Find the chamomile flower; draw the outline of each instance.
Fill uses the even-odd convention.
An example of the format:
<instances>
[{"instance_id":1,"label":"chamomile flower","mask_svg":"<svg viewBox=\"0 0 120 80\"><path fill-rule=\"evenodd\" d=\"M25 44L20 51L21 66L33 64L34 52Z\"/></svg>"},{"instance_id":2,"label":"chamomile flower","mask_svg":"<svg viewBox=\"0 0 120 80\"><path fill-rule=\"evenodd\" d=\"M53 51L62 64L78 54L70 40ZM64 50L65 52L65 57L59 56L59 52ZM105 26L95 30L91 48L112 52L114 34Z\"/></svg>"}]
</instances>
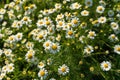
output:
<instances>
[{"instance_id":1,"label":"chamomile flower","mask_svg":"<svg viewBox=\"0 0 120 80\"><path fill-rule=\"evenodd\" d=\"M103 24L104 22L105 24L107 20L106 17L100 17L99 19L98 17L98 22Z\"/></svg>"},{"instance_id":2,"label":"chamomile flower","mask_svg":"<svg viewBox=\"0 0 120 80\"><path fill-rule=\"evenodd\" d=\"M86 37L82 35L82 36L79 37L79 41L82 43L84 43L85 38Z\"/></svg>"},{"instance_id":3,"label":"chamomile flower","mask_svg":"<svg viewBox=\"0 0 120 80\"><path fill-rule=\"evenodd\" d=\"M89 11L85 10L83 10L82 12L81 10L81 15L84 16L89 16Z\"/></svg>"},{"instance_id":4,"label":"chamomile flower","mask_svg":"<svg viewBox=\"0 0 120 80\"><path fill-rule=\"evenodd\" d=\"M73 18L72 18L71 22L73 26L74 27L78 26L79 22L80 22L79 19L80 18L75 17Z\"/></svg>"},{"instance_id":5,"label":"chamomile flower","mask_svg":"<svg viewBox=\"0 0 120 80\"><path fill-rule=\"evenodd\" d=\"M48 40L44 42L43 47L44 47L46 51L51 49L52 43L50 40Z\"/></svg>"},{"instance_id":6,"label":"chamomile flower","mask_svg":"<svg viewBox=\"0 0 120 80\"><path fill-rule=\"evenodd\" d=\"M115 45L114 47L114 51L115 53L120 54L120 45Z\"/></svg>"},{"instance_id":7,"label":"chamomile flower","mask_svg":"<svg viewBox=\"0 0 120 80\"><path fill-rule=\"evenodd\" d=\"M89 55L91 53L95 50L94 49L92 46L88 45L87 45L84 50L84 53Z\"/></svg>"},{"instance_id":8,"label":"chamomile flower","mask_svg":"<svg viewBox=\"0 0 120 80\"><path fill-rule=\"evenodd\" d=\"M31 49L33 49L34 45L32 42L27 42L26 44L26 48Z\"/></svg>"},{"instance_id":9,"label":"chamomile flower","mask_svg":"<svg viewBox=\"0 0 120 80\"><path fill-rule=\"evenodd\" d=\"M60 47L59 43L52 43L50 52L54 54L60 51Z\"/></svg>"},{"instance_id":10,"label":"chamomile flower","mask_svg":"<svg viewBox=\"0 0 120 80\"><path fill-rule=\"evenodd\" d=\"M108 61L103 61L100 66L103 71L109 71L111 68L111 63Z\"/></svg>"},{"instance_id":11,"label":"chamomile flower","mask_svg":"<svg viewBox=\"0 0 120 80\"><path fill-rule=\"evenodd\" d=\"M28 62L31 61L35 60L34 59L35 51L31 49L26 53L25 58Z\"/></svg>"},{"instance_id":12,"label":"chamomile flower","mask_svg":"<svg viewBox=\"0 0 120 80\"><path fill-rule=\"evenodd\" d=\"M94 39L94 38L96 35L95 31L89 31L88 38L93 39Z\"/></svg>"},{"instance_id":13,"label":"chamomile flower","mask_svg":"<svg viewBox=\"0 0 120 80\"><path fill-rule=\"evenodd\" d=\"M91 7L93 4L93 0L85 0L85 5L89 7Z\"/></svg>"},{"instance_id":14,"label":"chamomile flower","mask_svg":"<svg viewBox=\"0 0 120 80\"><path fill-rule=\"evenodd\" d=\"M7 65L7 70L8 74L9 72L13 72L14 68L14 64L12 63L8 64Z\"/></svg>"},{"instance_id":15,"label":"chamomile flower","mask_svg":"<svg viewBox=\"0 0 120 80\"><path fill-rule=\"evenodd\" d=\"M10 37L9 35L7 42L12 43L16 41L16 36L15 35L11 35Z\"/></svg>"},{"instance_id":16,"label":"chamomile flower","mask_svg":"<svg viewBox=\"0 0 120 80\"><path fill-rule=\"evenodd\" d=\"M2 14L2 15L6 13L6 10L2 8L0 10L0 14Z\"/></svg>"},{"instance_id":17,"label":"chamomile flower","mask_svg":"<svg viewBox=\"0 0 120 80\"><path fill-rule=\"evenodd\" d=\"M81 6L78 2L74 2L76 3L72 3L70 6L70 9L75 10L75 9L79 9L82 5Z\"/></svg>"},{"instance_id":18,"label":"chamomile flower","mask_svg":"<svg viewBox=\"0 0 120 80\"><path fill-rule=\"evenodd\" d=\"M111 40L109 41L115 42L113 41L118 41L119 40L117 36L114 34L112 34L107 38Z\"/></svg>"},{"instance_id":19,"label":"chamomile flower","mask_svg":"<svg viewBox=\"0 0 120 80\"><path fill-rule=\"evenodd\" d=\"M103 6L97 6L96 12L99 13L103 13L105 9Z\"/></svg>"},{"instance_id":20,"label":"chamomile flower","mask_svg":"<svg viewBox=\"0 0 120 80\"><path fill-rule=\"evenodd\" d=\"M65 21L63 20L59 20L61 21L57 21L56 29L59 31L65 26Z\"/></svg>"},{"instance_id":21,"label":"chamomile flower","mask_svg":"<svg viewBox=\"0 0 120 80\"><path fill-rule=\"evenodd\" d=\"M62 8L62 4L58 3L55 4L55 9L58 10L60 10Z\"/></svg>"},{"instance_id":22,"label":"chamomile flower","mask_svg":"<svg viewBox=\"0 0 120 80\"><path fill-rule=\"evenodd\" d=\"M43 19L39 20L38 20L36 24L37 24L37 27L42 28L45 24Z\"/></svg>"},{"instance_id":23,"label":"chamomile flower","mask_svg":"<svg viewBox=\"0 0 120 80\"><path fill-rule=\"evenodd\" d=\"M4 49L4 54L7 56L11 56L12 50L10 49Z\"/></svg>"},{"instance_id":24,"label":"chamomile flower","mask_svg":"<svg viewBox=\"0 0 120 80\"><path fill-rule=\"evenodd\" d=\"M61 75L65 75L69 73L69 67L66 65L64 64L58 68L58 73Z\"/></svg>"},{"instance_id":25,"label":"chamomile flower","mask_svg":"<svg viewBox=\"0 0 120 80\"><path fill-rule=\"evenodd\" d=\"M110 22L112 23L110 24L112 29L114 30L118 30L119 28L119 27L118 23L114 22Z\"/></svg>"},{"instance_id":26,"label":"chamomile flower","mask_svg":"<svg viewBox=\"0 0 120 80\"><path fill-rule=\"evenodd\" d=\"M45 67L45 62L41 61L40 63L39 61L38 68L40 68L41 69Z\"/></svg>"},{"instance_id":27,"label":"chamomile flower","mask_svg":"<svg viewBox=\"0 0 120 80\"><path fill-rule=\"evenodd\" d=\"M14 36L16 36L16 40L18 41L22 40L23 34L24 33L18 33Z\"/></svg>"},{"instance_id":28,"label":"chamomile flower","mask_svg":"<svg viewBox=\"0 0 120 80\"><path fill-rule=\"evenodd\" d=\"M66 32L66 38L73 38L74 36L74 31L73 30L69 30L67 31Z\"/></svg>"},{"instance_id":29,"label":"chamomile flower","mask_svg":"<svg viewBox=\"0 0 120 80\"><path fill-rule=\"evenodd\" d=\"M21 21L22 21L22 23L27 25L31 23L33 21L29 18L31 17L25 16L24 16Z\"/></svg>"},{"instance_id":30,"label":"chamomile flower","mask_svg":"<svg viewBox=\"0 0 120 80\"><path fill-rule=\"evenodd\" d=\"M40 79L42 80L46 78L48 74L48 71L44 68L40 69L40 71L38 73L38 77L42 78Z\"/></svg>"},{"instance_id":31,"label":"chamomile flower","mask_svg":"<svg viewBox=\"0 0 120 80\"><path fill-rule=\"evenodd\" d=\"M86 22L82 22L80 25L81 28L85 29L87 27L87 23Z\"/></svg>"}]
</instances>

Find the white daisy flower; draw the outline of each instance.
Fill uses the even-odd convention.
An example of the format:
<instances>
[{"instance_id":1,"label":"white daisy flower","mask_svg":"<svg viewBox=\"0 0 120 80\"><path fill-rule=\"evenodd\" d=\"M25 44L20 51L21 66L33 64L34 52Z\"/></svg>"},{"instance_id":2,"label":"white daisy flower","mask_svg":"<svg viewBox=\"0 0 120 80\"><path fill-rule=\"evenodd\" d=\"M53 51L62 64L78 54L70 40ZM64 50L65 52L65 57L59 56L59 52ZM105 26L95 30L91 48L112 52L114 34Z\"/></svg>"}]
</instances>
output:
<instances>
[{"instance_id":1,"label":"white daisy flower","mask_svg":"<svg viewBox=\"0 0 120 80\"><path fill-rule=\"evenodd\" d=\"M10 49L4 49L4 54L7 56L11 56L12 50Z\"/></svg>"},{"instance_id":2,"label":"white daisy flower","mask_svg":"<svg viewBox=\"0 0 120 80\"><path fill-rule=\"evenodd\" d=\"M8 37L7 42L12 43L16 41L16 36L14 35L12 35Z\"/></svg>"},{"instance_id":3,"label":"white daisy flower","mask_svg":"<svg viewBox=\"0 0 120 80\"><path fill-rule=\"evenodd\" d=\"M46 78L48 74L48 71L44 68L40 69L40 71L38 73L38 77L42 78L40 79L42 80Z\"/></svg>"},{"instance_id":4,"label":"white daisy flower","mask_svg":"<svg viewBox=\"0 0 120 80\"><path fill-rule=\"evenodd\" d=\"M105 9L103 6L97 6L96 12L99 13L103 13Z\"/></svg>"},{"instance_id":5,"label":"white daisy flower","mask_svg":"<svg viewBox=\"0 0 120 80\"><path fill-rule=\"evenodd\" d=\"M78 2L74 2L76 3L72 3L70 6L70 9L74 10L75 9L79 9L82 5L81 6Z\"/></svg>"},{"instance_id":6,"label":"white daisy flower","mask_svg":"<svg viewBox=\"0 0 120 80\"><path fill-rule=\"evenodd\" d=\"M26 53L25 58L28 62L30 61L34 61L34 59L35 51L31 49Z\"/></svg>"},{"instance_id":7,"label":"white daisy flower","mask_svg":"<svg viewBox=\"0 0 120 80\"><path fill-rule=\"evenodd\" d=\"M110 22L112 23L110 24L112 29L114 30L118 30L119 28L119 27L118 23L114 22Z\"/></svg>"},{"instance_id":8,"label":"white daisy flower","mask_svg":"<svg viewBox=\"0 0 120 80\"><path fill-rule=\"evenodd\" d=\"M114 51L115 53L120 54L120 45L115 45L114 47Z\"/></svg>"},{"instance_id":9,"label":"white daisy flower","mask_svg":"<svg viewBox=\"0 0 120 80\"><path fill-rule=\"evenodd\" d=\"M84 53L89 55L90 53L94 52L94 48L92 46L88 45L87 45L84 50Z\"/></svg>"},{"instance_id":10,"label":"white daisy flower","mask_svg":"<svg viewBox=\"0 0 120 80\"><path fill-rule=\"evenodd\" d=\"M67 30L66 33L66 38L73 38L74 36L74 31L72 30Z\"/></svg>"},{"instance_id":11,"label":"white daisy flower","mask_svg":"<svg viewBox=\"0 0 120 80\"><path fill-rule=\"evenodd\" d=\"M13 72L14 68L14 64L12 63L8 64L7 65L7 72Z\"/></svg>"},{"instance_id":12,"label":"white daisy flower","mask_svg":"<svg viewBox=\"0 0 120 80\"><path fill-rule=\"evenodd\" d=\"M39 28L42 28L45 24L43 19L40 20L39 19L37 23L36 23Z\"/></svg>"},{"instance_id":13,"label":"white daisy flower","mask_svg":"<svg viewBox=\"0 0 120 80\"><path fill-rule=\"evenodd\" d=\"M118 41L119 40L117 36L114 34L112 34L107 38L111 40L109 41L115 42L113 41Z\"/></svg>"},{"instance_id":14,"label":"white daisy flower","mask_svg":"<svg viewBox=\"0 0 120 80\"><path fill-rule=\"evenodd\" d=\"M24 16L21 21L22 21L22 23L27 25L31 23L33 21L29 18L31 17L25 16Z\"/></svg>"},{"instance_id":15,"label":"white daisy flower","mask_svg":"<svg viewBox=\"0 0 120 80\"><path fill-rule=\"evenodd\" d=\"M58 3L55 4L55 9L58 10L60 10L62 8L62 4Z\"/></svg>"},{"instance_id":16,"label":"white daisy flower","mask_svg":"<svg viewBox=\"0 0 120 80\"><path fill-rule=\"evenodd\" d=\"M40 68L41 69L45 67L45 62L41 61L40 63L39 61L38 68Z\"/></svg>"},{"instance_id":17,"label":"white daisy flower","mask_svg":"<svg viewBox=\"0 0 120 80\"><path fill-rule=\"evenodd\" d=\"M66 65L64 64L58 68L58 73L61 75L67 75L65 74L69 73L69 67Z\"/></svg>"},{"instance_id":18,"label":"white daisy flower","mask_svg":"<svg viewBox=\"0 0 120 80\"><path fill-rule=\"evenodd\" d=\"M85 10L83 10L82 12L81 10L81 15L84 16L89 16L89 11Z\"/></svg>"},{"instance_id":19,"label":"white daisy flower","mask_svg":"<svg viewBox=\"0 0 120 80\"><path fill-rule=\"evenodd\" d=\"M23 34L24 33L18 33L14 36L16 36L16 40L18 41L22 40Z\"/></svg>"},{"instance_id":20,"label":"white daisy flower","mask_svg":"<svg viewBox=\"0 0 120 80\"><path fill-rule=\"evenodd\" d=\"M43 46L45 49L47 51L51 49L52 43L50 40L48 40L44 42Z\"/></svg>"},{"instance_id":21,"label":"white daisy flower","mask_svg":"<svg viewBox=\"0 0 120 80\"><path fill-rule=\"evenodd\" d=\"M50 52L51 53L55 54L56 53L60 51L60 48L59 43L52 43L51 49Z\"/></svg>"},{"instance_id":22,"label":"white daisy flower","mask_svg":"<svg viewBox=\"0 0 120 80\"><path fill-rule=\"evenodd\" d=\"M79 19L80 18L75 17L73 19L72 17L71 24L74 26L72 27L78 26L79 22L80 22Z\"/></svg>"},{"instance_id":23,"label":"white daisy flower","mask_svg":"<svg viewBox=\"0 0 120 80\"><path fill-rule=\"evenodd\" d=\"M111 68L111 63L107 61L103 61L101 64L101 66L100 66L103 71L109 71Z\"/></svg>"},{"instance_id":24,"label":"white daisy flower","mask_svg":"<svg viewBox=\"0 0 120 80\"><path fill-rule=\"evenodd\" d=\"M107 20L106 17L100 17L99 19L98 17L98 22L101 23L106 23Z\"/></svg>"},{"instance_id":25,"label":"white daisy flower","mask_svg":"<svg viewBox=\"0 0 120 80\"><path fill-rule=\"evenodd\" d=\"M26 44L26 48L31 49L33 49L34 45L32 42L27 42Z\"/></svg>"},{"instance_id":26,"label":"white daisy flower","mask_svg":"<svg viewBox=\"0 0 120 80\"><path fill-rule=\"evenodd\" d=\"M93 39L94 39L94 38L96 35L95 31L89 31L88 38Z\"/></svg>"}]
</instances>

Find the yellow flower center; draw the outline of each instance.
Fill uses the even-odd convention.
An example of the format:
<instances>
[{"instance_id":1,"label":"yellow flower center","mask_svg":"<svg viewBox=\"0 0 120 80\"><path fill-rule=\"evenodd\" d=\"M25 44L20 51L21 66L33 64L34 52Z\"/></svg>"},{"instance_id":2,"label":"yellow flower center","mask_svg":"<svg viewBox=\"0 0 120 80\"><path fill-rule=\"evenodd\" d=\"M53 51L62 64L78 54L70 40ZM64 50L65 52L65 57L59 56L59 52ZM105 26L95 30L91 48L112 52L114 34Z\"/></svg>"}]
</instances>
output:
<instances>
[{"instance_id":1,"label":"yellow flower center","mask_svg":"<svg viewBox=\"0 0 120 80\"><path fill-rule=\"evenodd\" d=\"M64 68L63 66L61 69L62 72L65 72L66 70L65 66Z\"/></svg>"},{"instance_id":2,"label":"yellow flower center","mask_svg":"<svg viewBox=\"0 0 120 80\"><path fill-rule=\"evenodd\" d=\"M79 23L78 22L78 20L74 19L73 22L75 24Z\"/></svg>"},{"instance_id":3,"label":"yellow flower center","mask_svg":"<svg viewBox=\"0 0 120 80\"><path fill-rule=\"evenodd\" d=\"M39 39L43 39L43 35L39 35Z\"/></svg>"},{"instance_id":4,"label":"yellow flower center","mask_svg":"<svg viewBox=\"0 0 120 80\"><path fill-rule=\"evenodd\" d=\"M39 76L44 76L45 75L45 71L43 70L41 70L39 74L41 75Z\"/></svg>"},{"instance_id":5,"label":"yellow flower center","mask_svg":"<svg viewBox=\"0 0 120 80\"><path fill-rule=\"evenodd\" d=\"M27 21L29 19L26 17L25 16L24 21Z\"/></svg>"},{"instance_id":6,"label":"yellow flower center","mask_svg":"<svg viewBox=\"0 0 120 80\"><path fill-rule=\"evenodd\" d=\"M105 63L104 66L106 68L108 68L108 64Z\"/></svg>"},{"instance_id":7,"label":"yellow flower center","mask_svg":"<svg viewBox=\"0 0 120 80\"><path fill-rule=\"evenodd\" d=\"M46 25L50 25L50 21L46 21Z\"/></svg>"},{"instance_id":8,"label":"yellow flower center","mask_svg":"<svg viewBox=\"0 0 120 80\"><path fill-rule=\"evenodd\" d=\"M59 24L61 27L63 24L63 22L60 21Z\"/></svg>"},{"instance_id":9,"label":"yellow flower center","mask_svg":"<svg viewBox=\"0 0 120 80\"><path fill-rule=\"evenodd\" d=\"M120 47L119 47L115 49L118 51L120 51Z\"/></svg>"},{"instance_id":10,"label":"yellow flower center","mask_svg":"<svg viewBox=\"0 0 120 80\"><path fill-rule=\"evenodd\" d=\"M57 49L57 45L55 43L53 46L52 44L52 49L55 50Z\"/></svg>"},{"instance_id":11,"label":"yellow flower center","mask_svg":"<svg viewBox=\"0 0 120 80\"><path fill-rule=\"evenodd\" d=\"M29 52L28 57L30 60L33 56L33 54L31 53L30 54Z\"/></svg>"},{"instance_id":12,"label":"yellow flower center","mask_svg":"<svg viewBox=\"0 0 120 80\"><path fill-rule=\"evenodd\" d=\"M50 45L47 41L46 46L48 47Z\"/></svg>"},{"instance_id":13,"label":"yellow flower center","mask_svg":"<svg viewBox=\"0 0 120 80\"><path fill-rule=\"evenodd\" d=\"M68 31L68 35L71 35L69 36L73 35L73 32L72 31Z\"/></svg>"}]
</instances>

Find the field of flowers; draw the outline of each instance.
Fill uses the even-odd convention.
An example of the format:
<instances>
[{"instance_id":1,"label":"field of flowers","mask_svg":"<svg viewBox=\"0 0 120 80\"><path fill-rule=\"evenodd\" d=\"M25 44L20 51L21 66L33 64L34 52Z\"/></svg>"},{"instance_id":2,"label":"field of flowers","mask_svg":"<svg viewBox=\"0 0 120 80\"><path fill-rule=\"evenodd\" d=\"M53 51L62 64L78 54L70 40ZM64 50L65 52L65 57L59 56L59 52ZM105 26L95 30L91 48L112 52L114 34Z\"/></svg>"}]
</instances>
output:
<instances>
[{"instance_id":1,"label":"field of flowers","mask_svg":"<svg viewBox=\"0 0 120 80\"><path fill-rule=\"evenodd\" d=\"M120 22L120 0L0 0L0 80L120 80Z\"/></svg>"}]
</instances>

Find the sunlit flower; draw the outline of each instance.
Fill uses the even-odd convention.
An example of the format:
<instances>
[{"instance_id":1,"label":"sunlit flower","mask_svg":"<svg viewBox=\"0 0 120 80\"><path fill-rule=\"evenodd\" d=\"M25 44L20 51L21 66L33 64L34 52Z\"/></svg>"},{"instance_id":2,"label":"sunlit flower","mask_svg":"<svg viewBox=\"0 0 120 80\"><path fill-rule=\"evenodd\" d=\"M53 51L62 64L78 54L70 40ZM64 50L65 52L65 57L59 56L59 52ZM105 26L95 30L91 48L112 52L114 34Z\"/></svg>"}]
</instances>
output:
<instances>
[{"instance_id":1,"label":"sunlit flower","mask_svg":"<svg viewBox=\"0 0 120 80\"><path fill-rule=\"evenodd\" d=\"M60 51L60 47L59 43L52 43L51 49L50 52L54 54Z\"/></svg>"},{"instance_id":2,"label":"sunlit flower","mask_svg":"<svg viewBox=\"0 0 120 80\"><path fill-rule=\"evenodd\" d=\"M85 10L84 9L81 13L82 16L89 16L89 11Z\"/></svg>"},{"instance_id":3,"label":"sunlit flower","mask_svg":"<svg viewBox=\"0 0 120 80\"><path fill-rule=\"evenodd\" d=\"M44 68L40 69L40 71L38 73L38 77L42 78L40 79L42 80L46 78L48 74L48 71L45 69Z\"/></svg>"},{"instance_id":4,"label":"sunlit flower","mask_svg":"<svg viewBox=\"0 0 120 80\"><path fill-rule=\"evenodd\" d=\"M23 34L22 33L18 33L14 36L16 36L16 40L18 41L22 40Z\"/></svg>"},{"instance_id":5,"label":"sunlit flower","mask_svg":"<svg viewBox=\"0 0 120 80\"><path fill-rule=\"evenodd\" d=\"M112 23L110 24L112 29L115 30L119 29L119 27L118 23L114 22L110 22Z\"/></svg>"},{"instance_id":6,"label":"sunlit flower","mask_svg":"<svg viewBox=\"0 0 120 80\"><path fill-rule=\"evenodd\" d=\"M98 17L98 22L101 23L106 23L107 20L106 17L100 17L99 19Z\"/></svg>"},{"instance_id":7,"label":"sunlit flower","mask_svg":"<svg viewBox=\"0 0 120 80\"><path fill-rule=\"evenodd\" d=\"M25 16L24 16L21 21L22 21L22 23L27 25L31 23L33 21L29 18L31 17Z\"/></svg>"},{"instance_id":8,"label":"sunlit flower","mask_svg":"<svg viewBox=\"0 0 120 80\"><path fill-rule=\"evenodd\" d=\"M14 64L12 63L11 63L7 65L7 72L13 72L14 68Z\"/></svg>"},{"instance_id":9,"label":"sunlit flower","mask_svg":"<svg viewBox=\"0 0 120 80\"><path fill-rule=\"evenodd\" d=\"M34 46L35 45L31 42L28 42L27 41L26 46L28 49L32 49Z\"/></svg>"},{"instance_id":10,"label":"sunlit flower","mask_svg":"<svg viewBox=\"0 0 120 80\"><path fill-rule=\"evenodd\" d=\"M57 10L61 9L62 5L63 4L57 3L55 5L55 9Z\"/></svg>"},{"instance_id":11,"label":"sunlit flower","mask_svg":"<svg viewBox=\"0 0 120 80\"><path fill-rule=\"evenodd\" d=\"M26 53L25 58L28 62L31 61L35 60L34 59L35 51L31 49Z\"/></svg>"},{"instance_id":12,"label":"sunlit flower","mask_svg":"<svg viewBox=\"0 0 120 80\"><path fill-rule=\"evenodd\" d=\"M12 50L10 49L4 49L4 54L7 56L11 56Z\"/></svg>"},{"instance_id":13,"label":"sunlit flower","mask_svg":"<svg viewBox=\"0 0 120 80\"><path fill-rule=\"evenodd\" d=\"M115 42L113 41L118 41L119 40L117 36L115 34L111 34L108 38L111 40L109 41Z\"/></svg>"},{"instance_id":14,"label":"sunlit flower","mask_svg":"<svg viewBox=\"0 0 120 80\"><path fill-rule=\"evenodd\" d=\"M87 45L84 50L85 55L86 54L89 54L93 52L94 50L92 46L88 45Z\"/></svg>"},{"instance_id":15,"label":"sunlit flower","mask_svg":"<svg viewBox=\"0 0 120 80\"><path fill-rule=\"evenodd\" d=\"M79 9L82 5L81 6L78 2L74 2L76 3L72 3L70 6L70 9L74 10L75 9Z\"/></svg>"},{"instance_id":16,"label":"sunlit flower","mask_svg":"<svg viewBox=\"0 0 120 80\"><path fill-rule=\"evenodd\" d=\"M58 68L58 73L61 75L67 75L65 74L69 73L69 67L66 65L64 64Z\"/></svg>"},{"instance_id":17,"label":"sunlit flower","mask_svg":"<svg viewBox=\"0 0 120 80\"><path fill-rule=\"evenodd\" d=\"M66 32L66 38L73 38L74 36L74 31L73 30L69 30L67 31Z\"/></svg>"},{"instance_id":18,"label":"sunlit flower","mask_svg":"<svg viewBox=\"0 0 120 80\"><path fill-rule=\"evenodd\" d=\"M40 63L39 61L38 68L40 68L41 69L45 67L45 62L41 61Z\"/></svg>"},{"instance_id":19,"label":"sunlit flower","mask_svg":"<svg viewBox=\"0 0 120 80\"><path fill-rule=\"evenodd\" d=\"M96 35L97 34L93 31L89 31L88 37L91 39L95 39L94 38Z\"/></svg>"},{"instance_id":20,"label":"sunlit flower","mask_svg":"<svg viewBox=\"0 0 120 80\"><path fill-rule=\"evenodd\" d=\"M109 71L111 68L111 63L108 61L103 61L100 66L103 71Z\"/></svg>"},{"instance_id":21,"label":"sunlit flower","mask_svg":"<svg viewBox=\"0 0 120 80\"><path fill-rule=\"evenodd\" d=\"M103 6L97 6L96 12L99 13L103 13L105 9Z\"/></svg>"},{"instance_id":22,"label":"sunlit flower","mask_svg":"<svg viewBox=\"0 0 120 80\"><path fill-rule=\"evenodd\" d=\"M114 47L114 51L115 53L120 54L120 45L115 45Z\"/></svg>"}]
</instances>

